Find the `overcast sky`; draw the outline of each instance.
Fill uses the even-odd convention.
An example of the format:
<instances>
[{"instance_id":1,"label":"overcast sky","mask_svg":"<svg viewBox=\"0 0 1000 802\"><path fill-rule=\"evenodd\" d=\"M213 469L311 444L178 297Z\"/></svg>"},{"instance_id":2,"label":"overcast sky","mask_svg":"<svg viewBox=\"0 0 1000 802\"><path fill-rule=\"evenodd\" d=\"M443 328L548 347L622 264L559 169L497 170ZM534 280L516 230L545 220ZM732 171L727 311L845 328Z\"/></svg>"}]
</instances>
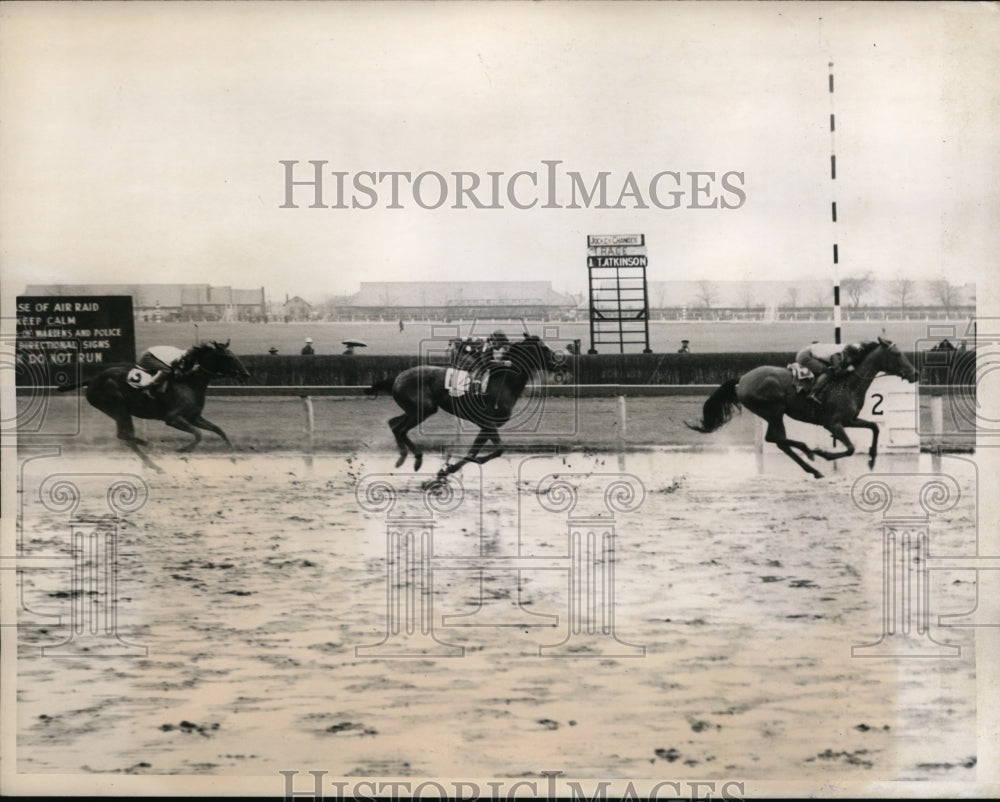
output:
<instances>
[{"instance_id":1,"label":"overcast sky","mask_svg":"<svg viewBox=\"0 0 1000 802\"><path fill-rule=\"evenodd\" d=\"M587 234L645 233L651 280L832 278L832 242L840 242L841 273L982 282L997 272L1000 103L997 8L978 4L514 4L6 4L0 5L1 144L0 257L5 290L21 291L27 282L195 282L265 288L275 301L290 293L313 299L357 290L360 280L549 279L560 292L585 289ZM440 209L421 208L404 180L398 209L390 209L389 184L353 196L374 208L312 208L312 189L295 187L296 209L285 208L285 160L300 161L296 178L311 178L310 160L325 161L324 201L336 204L334 171L346 173L346 204L352 205L351 183L360 171L438 173L452 185ZM512 208L505 183L520 170L546 175L543 160L559 160L557 206L570 203L570 170L590 183L607 171L608 206L615 205L631 171L646 209L630 194L615 208L544 208L547 192L517 178L515 199L534 208ZM501 172L500 209L454 208L454 172ZM658 209L649 197L649 182L664 170L680 173L687 189L679 209ZM689 172L715 172L707 192L692 200ZM834 61L836 131L831 141L827 62ZM440 191L433 175L421 184L424 205L432 205ZM674 186L668 175L658 185L664 206ZM691 209L715 199L739 208ZM724 172L743 192L722 191ZM837 155L837 181L830 180L831 147ZM837 199L839 220L832 224L829 204Z\"/></svg>"}]
</instances>

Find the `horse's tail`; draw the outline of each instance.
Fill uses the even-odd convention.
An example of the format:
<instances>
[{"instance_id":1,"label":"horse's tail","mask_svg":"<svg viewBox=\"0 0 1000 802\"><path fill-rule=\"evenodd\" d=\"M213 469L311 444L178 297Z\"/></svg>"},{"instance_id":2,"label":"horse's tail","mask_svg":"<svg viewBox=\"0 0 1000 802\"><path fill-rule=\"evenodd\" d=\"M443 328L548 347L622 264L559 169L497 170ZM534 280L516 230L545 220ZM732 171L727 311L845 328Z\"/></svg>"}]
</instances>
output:
<instances>
[{"instance_id":1,"label":"horse's tail","mask_svg":"<svg viewBox=\"0 0 1000 802\"><path fill-rule=\"evenodd\" d=\"M702 421L696 426L684 422L690 429L704 433L712 433L727 423L732 417L734 408L739 410L741 406L736 394L736 389L739 379L730 379L723 383L707 400L704 405Z\"/></svg>"},{"instance_id":2,"label":"horse's tail","mask_svg":"<svg viewBox=\"0 0 1000 802\"><path fill-rule=\"evenodd\" d=\"M56 389L59 392L66 392L89 385L90 381L91 380L87 379L81 381L63 385L58 385Z\"/></svg>"},{"instance_id":3,"label":"horse's tail","mask_svg":"<svg viewBox=\"0 0 1000 802\"><path fill-rule=\"evenodd\" d=\"M377 396L380 391L391 392L394 382L394 378L387 378L374 382L371 387L364 390L364 394L372 396Z\"/></svg>"}]
</instances>

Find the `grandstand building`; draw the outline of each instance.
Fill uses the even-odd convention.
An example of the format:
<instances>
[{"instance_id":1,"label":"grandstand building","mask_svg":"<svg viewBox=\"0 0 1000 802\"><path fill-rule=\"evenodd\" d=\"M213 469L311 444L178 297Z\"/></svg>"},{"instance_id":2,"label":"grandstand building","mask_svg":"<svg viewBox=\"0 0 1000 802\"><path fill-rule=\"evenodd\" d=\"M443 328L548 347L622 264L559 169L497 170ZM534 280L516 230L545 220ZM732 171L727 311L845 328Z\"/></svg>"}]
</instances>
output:
<instances>
[{"instance_id":1,"label":"grandstand building","mask_svg":"<svg viewBox=\"0 0 1000 802\"><path fill-rule=\"evenodd\" d=\"M162 321L264 321L266 313L265 289L236 289L228 286L214 287L208 284L47 284L27 286L24 294L30 296L75 296L128 295L132 297L134 315L137 320Z\"/></svg>"},{"instance_id":2,"label":"grandstand building","mask_svg":"<svg viewBox=\"0 0 1000 802\"><path fill-rule=\"evenodd\" d=\"M335 316L344 319L376 319L439 320L500 319L565 320L574 318L578 301L572 296L554 291L549 281L405 281L401 282L361 282L359 292L344 299L335 312Z\"/></svg>"}]
</instances>

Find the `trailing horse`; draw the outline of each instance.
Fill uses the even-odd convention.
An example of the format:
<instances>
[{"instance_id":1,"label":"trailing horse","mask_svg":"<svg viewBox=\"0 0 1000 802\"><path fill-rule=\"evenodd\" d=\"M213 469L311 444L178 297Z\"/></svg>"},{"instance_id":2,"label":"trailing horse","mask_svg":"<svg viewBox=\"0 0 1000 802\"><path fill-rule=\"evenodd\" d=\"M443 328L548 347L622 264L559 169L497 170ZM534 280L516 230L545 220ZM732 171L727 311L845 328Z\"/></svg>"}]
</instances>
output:
<instances>
[{"instance_id":1,"label":"trailing horse","mask_svg":"<svg viewBox=\"0 0 1000 802\"><path fill-rule=\"evenodd\" d=\"M829 461L853 455L856 451L846 433L845 428L867 428L873 433L867 466L874 468L879 432L877 424L856 417L864 406L867 390L876 376L881 373L898 376L913 384L918 378L913 366L892 342L880 337L876 342L868 343L854 370L831 378L821 404L817 405L800 394L788 369L772 366L764 366L753 369L738 379L728 379L704 402L702 422L696 426L686 423L689 428L704 433L714 432L730 420L734 411L744 406L767 422L766 441L773 443L816 479L823 475L792 450L796 448L811 460L817 455ZM809 448L803 442L787 439L783 420L786 414L794 419L826 428L846 449L836 452Z\"/></svg>"},{"instance_id":2,"label":"trailing horse","mask_svg":"<svg viewBox=\"0 0 1000 802\"><path fill-rule=\"evenodd\" d=\"M438 481L458 470L467 462L482 464L501 455L504 450L497 430L507 422L530 377L540 371L556 369L558 363L555 353L537 336L527 334L522 341L511 344L504 355L504 362L490 366L486 389L482 392L470 392L460 396L451 396L446 385L446 367L420 365L403 371L394 378L378 381L365 391L370 396L387 389L403 411L401 415L391 418L388 422L400 452L396 467L401 467L410 453L414 454L414 470L420 470L424 453L408 436L409 431L440 409L478 425L480 430L466 456L459 461L440 470L437 476ZM487 441L492 441L498 448L483 457L477 456Z\"/></svg>"},{"instance_id":3,"label":"trailing horse","mask_svg":"<svg viewBox=\"0 0 1000 802\"><path fill-rule=\"evenodd\" d=\"M228 343L213 342L196 345L187 352L187 363L192 366L182 374L171 377L161 391L153 390L151 396L131 385L127 378L133 366L119 366L110 368L85 381L58 387L61 393L86 385L86 400L94 407L114 419L117 425L117 437L132 449L146 465L156 470L161 470L139 447L149 444L135 435L132 417L160 420L172 427L193 435L194 440L178 449L181 453L193 450L203 438L198 429L209 430L219 435L232 450L232 444L221 428L202 417L207 387L212 380L222 377L234 377L244 382L251 376L236 356L228 349Z\"/></svg>"}]
</instances>

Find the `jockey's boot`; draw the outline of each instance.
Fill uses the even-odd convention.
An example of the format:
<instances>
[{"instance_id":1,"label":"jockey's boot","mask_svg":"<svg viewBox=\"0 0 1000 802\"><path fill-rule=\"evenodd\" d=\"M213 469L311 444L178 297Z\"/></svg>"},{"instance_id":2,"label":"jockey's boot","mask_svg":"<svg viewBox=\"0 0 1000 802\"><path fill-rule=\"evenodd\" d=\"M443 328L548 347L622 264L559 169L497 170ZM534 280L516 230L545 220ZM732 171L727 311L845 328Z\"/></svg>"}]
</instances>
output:
<instances>
[{"instance_id":1,"label":"jockey's boot","mask_svg":"<svg viewBox=\"0 0 1000 802\"><path fill-rule=\"evenodd\" d=\"M807 398L812 402L821 407L822 402L818 395L830 378L829 372L824 372L818 376Z\"/></svg>"},{"instance_id":2,"label":"jockey's boot","mask_svg":"<svg viewBox=\"0 0 1000 802\"><path fill-rule=\"evenodd\" d=\"M489 373L487 367L478 367L471 374L470 387L470 391L478 395L482 395L484 393Z\"/></svg>"}]
</instances>

